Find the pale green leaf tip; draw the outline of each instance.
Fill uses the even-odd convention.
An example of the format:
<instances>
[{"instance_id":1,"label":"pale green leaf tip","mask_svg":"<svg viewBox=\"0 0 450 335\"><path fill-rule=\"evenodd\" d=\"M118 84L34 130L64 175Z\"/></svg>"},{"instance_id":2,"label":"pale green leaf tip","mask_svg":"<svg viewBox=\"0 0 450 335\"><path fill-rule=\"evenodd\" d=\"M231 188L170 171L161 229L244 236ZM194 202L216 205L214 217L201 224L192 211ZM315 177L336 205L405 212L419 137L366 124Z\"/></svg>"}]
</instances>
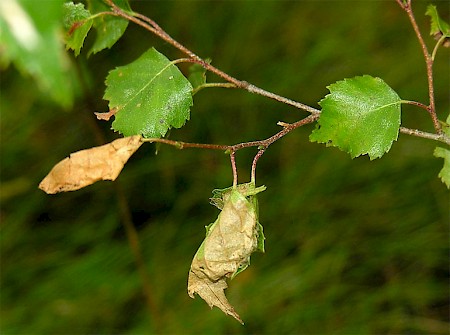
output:
<instances>
[{"instance_id":1,"label":"pale green leaf tip","mask_svg":"<svg viewBox=\"0 0 450 335\"><path fill-rule=\"evenodd\" d=\"M450 150L440 147L436 147L434 151L434 156L439 158L443 158L444 159L444 163L443 167L439 173L438 176L441 180L447 187L449 190L450 188Z\"/></svg>"},{"instance_id":2,"label":"pale green leaf tip","mask_svg":"<svg viewBox=\"0 0 450 335\"><path fill-rule=\"evenodd\" d=\"M440 17L438 13L437 8L435 5L429 4L425 13L425 15L429 16L431 21L430 34L431 35L443 34L444 36L449 37L450 37L450 25Z\"/></svg>"}]
</instances>

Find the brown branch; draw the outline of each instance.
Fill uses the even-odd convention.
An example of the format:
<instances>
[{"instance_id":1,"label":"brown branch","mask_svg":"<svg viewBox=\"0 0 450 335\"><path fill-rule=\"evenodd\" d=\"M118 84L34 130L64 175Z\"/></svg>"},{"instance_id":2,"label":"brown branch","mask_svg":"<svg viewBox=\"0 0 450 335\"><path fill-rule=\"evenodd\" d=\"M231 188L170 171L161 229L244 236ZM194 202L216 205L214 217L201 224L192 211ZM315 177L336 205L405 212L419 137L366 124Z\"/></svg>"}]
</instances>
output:
<instances>
[{"instance_id":1,"label":"brown branch","mask_svg":"<svg viewBox=\"0 0 450 335\"><path fill-rule=\"evenodd\" d=\"M139 25L145 29L153 33L171 45L191 58L193 62L197 63L207 70L217 75L226 81L233 84L238 88L244 89L251 93L257 94L306 111L312 114L316 114L320 113L320 110L265 90L249 83L233 77L210 64L180 43L174 39L152 20L141 14L132 13L133 15L128 14L110 0L105 0L106 3L111 6L112 11L117 15L127 19Z\"/></svg>"},{"instance_id":2,"label":"brown branch","mask_svg":"<svg viewBox=\"0 0 450 335\"><path fill-rule=\"evenodd\" d=\"M405 104L407 104L419 107L426 110L428 113L430 109L430 107L426 105L419 102L414 101L402 100L401 102Z\"/></svg>"},{"instance_id":3,"label":"brown branch","mask_svg":"<svg viewBox=\"0 0 450 335\"><path fill-rule=\"evenodd\" d=\"M408 0L406 4L401 0L396 0L400 6L407 14L416 35L422 50L425 59L427 76L428 83L429 101L429 105L427 109L431 117L435 130L437 134L443 134L442 128L437 116L435 105L434 89L433 76L433 58L429 51L423 38L417 23L415 19L411 4L411 0Z\"/></svg>"},{"instance_id":4,"label":"brown branch","mask_svg":"<svg viewBox=\"0 0 450 335\"><path fill-rule=\"evenodd\" d=\"M424 138L433 140L437 141L450 145L450 137L446 136L445 133L438 134L434 134L426 132L419 130L402 127L400 127L400 132L409 135Z\"/></svg>"},{"instance_id":5,"label":"brown branch","mask_svg":"<svg viewBox=\"0 0 450 335\"><path fill-rule=\"evenodd\" d=\"M266 149L267 148L261 148L255 156L252 163L251 178L251 182L255 183L256 179L256 166L259 159L264 153Z\"/></svg>"},{"instance_id":6,"label":"brown branch","mask_svg":"<svg viewBox=\"0 0 450 335\"><path fill-rule=\"evenodd\" d=\"M236 186L238 181L238 177L235 158L235 154L238 150L251 147L258 147L259 149L253 160L251 174L251 181L255 183L256 177L256 166L259 159L270 145L295 129L307 124L314 122L319 118L320 114L313 114L303 119L291 124L283 122L278 122L279 125L283 126L282 130L267 139L256 141L244 142L233 145L208 144L204 143L192 143L172 140L161 138L142 138L141 142L162 143L167 144L175 147L179 149L192 148L196 148L218 150L225 151L230 153L230 157L233 175L233 185Z\"/></svg>"},{"instance_id":7,"label":"brown branch","mask_svg":"<svg viewBox=\"0 0 450 335\"><path fill-rule=\"evenodd\" d=\"M304 125L311 123L315 121L319 118L319 115L311 115L303 119L292 124L282 123L284 128L280 131L267 139L240 143L232 145L211 144L205 143L196 143L186 142L171 140L163 138L142 138L142 142L161 143L173 146L179 149L191 148L195 148L217 150L235 152L241 149L252 147L256 147L267 148L273 143L293 130Z\"/></svg>"},{"instance_id":8,"label":"brown branch","mask_svg":"<svg viewBox=\"0 0 450 335\"><path fill-rule=\"evenodd\" d=\"M270 138L265 140L242 143L234 145L224 145L192 143L155 138L151 139L146 139L143 141L163 143L174 146L180 149L189 148L200 148L226 151L227 150L235 151L247 147L260 146L265 149L271 144L292 130L304 124L310 123L315 121L319 118L321 111L315 108L262 89L245 81L238 80L208 63L174 39L161 28L156 22L141 14L135 12L131 15L124 11L111 0L104 0L111 8L113 12L112 15L119 16L137 24L156 35L188 56L190 58L182 60L197 63L207 70L217 75L236 87L287 104L311 113L311 116L292 124L283 124L284 129ZM426 46L419 29L411 8L411 0L396 0L400 7L407 13L420 44L424 55L427 66L427 73L430 105L427 106L418 102L404 101L406 103L418 106L427 110L431 117L437 134L433 134L417 130L401 127L400 132L413 136L425 138L450 144L450 139L443 132L435 111L434 89L432 68L433 64L433 60Z\"/></svg>"},{"instance_id":9,"label":"brown branch","mask_svg":"<svg viewBox=\"0 0 450 335\"><path fill-rule=\"evenodd\" d=\"M236 153L235 151L231 151L230 154L230 159L232 168L233 178L233 187L236 187L238 183L238 176L236 163L235 154Z\"/></svg>"}]
</instances>

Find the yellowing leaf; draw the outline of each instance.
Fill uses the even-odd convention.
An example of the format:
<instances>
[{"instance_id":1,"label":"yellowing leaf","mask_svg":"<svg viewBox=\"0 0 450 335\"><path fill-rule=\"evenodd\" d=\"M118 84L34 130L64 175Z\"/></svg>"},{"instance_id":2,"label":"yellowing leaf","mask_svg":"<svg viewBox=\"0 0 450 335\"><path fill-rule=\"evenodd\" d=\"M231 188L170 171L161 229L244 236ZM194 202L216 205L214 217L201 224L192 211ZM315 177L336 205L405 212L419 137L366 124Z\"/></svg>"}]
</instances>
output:
<instances>
[{"instance_id":1,"label":"yellowing leaf","mask_svg":"<svg viewBox=\"0 0 450 335\"><path fill-rule=\"evenodd\" d=\"M143 143L140 136L132 136L130 137L121 138L105 145L75 152L54 166L47 176L43 179L39 186L40 189L49 194L61 192L77 190L101 180L115 180L122 170L124 165L132 155Z\"/></svg>"},{"instance_id":2,"label":"yellowing leaf","mask_svg":"<svg viewBox=\"0 0 450 335\"><path fill-rule=\"evenodd\" d=\"M244 189L238 187L223 191L223 208L216 221L207 228L207 235L192 261L188 282L188 294L193 298L196 293L212 307L217 306L225 313L233 317L241 323L244 322L229 303L224 293L227 287L226 278L232 278L242 271L249 265L251 253L260 249L260 235L262 231L258 221L257 204L255 190L262 191L264 187L255 189L254 185L249 195Z\"/></svg>"}]
</instances>

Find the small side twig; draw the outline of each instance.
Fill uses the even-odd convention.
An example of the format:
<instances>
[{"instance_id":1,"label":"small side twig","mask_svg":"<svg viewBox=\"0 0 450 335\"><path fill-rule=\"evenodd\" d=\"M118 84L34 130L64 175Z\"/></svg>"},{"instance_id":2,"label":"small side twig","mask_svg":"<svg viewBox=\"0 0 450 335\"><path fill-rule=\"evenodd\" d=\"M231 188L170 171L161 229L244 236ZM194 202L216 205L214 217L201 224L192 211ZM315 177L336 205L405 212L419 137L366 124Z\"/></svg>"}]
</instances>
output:
<instances>
[{"instance_id":1,"label":"small side twig","mask_svg":"<svg viewBox=\"0 0 450 335\"><path fill-rule=\"evenodd\" d=\"M430 108L430 107L426 105L419 102L406 100L404 100L400 101L405 104L407 104L419 107L423 109L424 109L429 112Z\"/></svg>"},{"instance_id":2,"label":"small side twig","mask_svg":"<svg viewBox=\"0 0 450 335\"><path fill-rule=\"evenodd\" d=\"M142 138L142 142L147 142L162 143L173 146L179 149L191 148L195 148L217 150L233 152L246 148L253 147L257 147L266 148L276 141L290 132L295 129L304 125L311 123L315 121L319 118L319 115L311 115L307 117L296 122L291 124L283 123L284 125L283 129L277 133L267 139L240 143L232 145L211 144L205 143L194 143L171 140L163 138Z\"/></svg>"},{"instance_id":3,"label":"small side twig","mask_svg":"<svg viewBox=\"0 0 450 335\"><path fill-rule=\"evenodd\" d=\"M437 141L450 145L450 137L446 136L445 133L438 134L434 134L426 132L419 130L402 127L400 127L400 132L409 135Z\"/></svg>"},{"instance_id":4,"label":"small side twig","mask_svg":"<svg viewBox=\"0 0 450 335\"><path fill-rule=\"evenodd\" d=\"M255 156L252 163L251 178L251 182L255 183L256 179L256 166L259 159L264 153L266 149L266 147L262 147Z\"/></svg>"},{"instance_id":5,"label":"small side twig","mask_svg":"<svg viewBox=\"0 0 450 335\"><path fill-rule=\"evenodd\" d=\"M233 178L233 187L236 187L238 183L238 176L236 163L235 156L235 151L231 151L230 154L230 159L232 168Z\"/></svg>"},{"instance_id":6,"label":"small side twig","mask_svg":"<svg viewBox=\"0 0 450 335\"><path fill-rule=\"evenodd\" d=\"M203 89L208 88L236 88L236 86L234 84L230 83L207 83L200 85L194 89L193 88L192 95L194 95Z\"/></svg>"},{"instance_id":7,"label":"small side twig","mask_svg":"<svg viewBox=\"0 0 450 335\"><path fill-rule=\"evenodd\" d=\"M291 124L283 122L277 123L283 127L283 129L269 138L262 140L248 142L244 142L233 145L207 144L208 143L193 143L177 141L161 138L142 138L142 142L151 142L168 144L179 149L192 148L196 148L218 150L229 152L233 174L233 186L237 185L238 179L235 157L236 151L246 148L253 147L258 147L259 151L253 159L251 175L251 181L255 182L256 172L256 166L259 159L270 145L295 129L307 124L313 123L319 118L319 114L314 114Z\"/></svg>"}]
</instances>

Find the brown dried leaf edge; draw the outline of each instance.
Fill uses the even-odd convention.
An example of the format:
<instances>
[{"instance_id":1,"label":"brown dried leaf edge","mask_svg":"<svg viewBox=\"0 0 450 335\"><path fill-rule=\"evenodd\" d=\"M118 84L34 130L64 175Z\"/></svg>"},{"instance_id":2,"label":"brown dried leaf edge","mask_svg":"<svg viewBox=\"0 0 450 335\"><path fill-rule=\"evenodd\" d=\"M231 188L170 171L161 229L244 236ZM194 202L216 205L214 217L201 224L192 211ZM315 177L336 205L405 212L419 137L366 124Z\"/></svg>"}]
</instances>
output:
<instances>
[{"instance_id":1,"label":"brown dried leaf edge","mask_svg":"<svg viewBox=\"0 0 450 335\"><path fill-rule=\"evenodd\" d=\"M77 190L101 180L115 180L118 176L128 160L143 143L141 136L137 135L118 139L104 145L80 151L73 153L68 157L56 164L45 178L39 183L39 188L49 194L54 194L60 192L72 191Z\"/></svg>"}]
</instances>

